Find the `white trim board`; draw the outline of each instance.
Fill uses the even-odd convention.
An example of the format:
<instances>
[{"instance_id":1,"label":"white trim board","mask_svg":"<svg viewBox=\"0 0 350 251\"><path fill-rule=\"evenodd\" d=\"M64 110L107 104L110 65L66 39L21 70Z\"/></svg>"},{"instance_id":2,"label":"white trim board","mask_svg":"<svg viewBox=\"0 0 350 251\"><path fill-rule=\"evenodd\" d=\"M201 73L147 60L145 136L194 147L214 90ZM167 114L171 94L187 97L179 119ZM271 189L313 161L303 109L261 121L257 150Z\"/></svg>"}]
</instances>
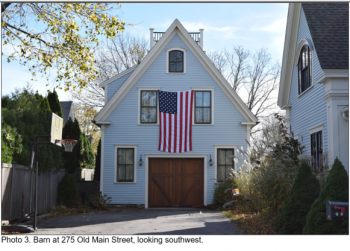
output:
<instances>
[{"instance_id":1,"label":"white trim board","mask_svg":"<svg viewBox=\"0 0 350 251\"><path fill-rule=\"evenodd\" d=\"M248 122L256 122L257 119L229 84L225 78L221 75L214 65L200 47L195 42L185 29L180 22L176 19L158 42L147 55L129 77L122 85L100 112L99 112L95 118L96 121L101 121L105 120L132 87L147 69L174 36L177 33L180 37L202 64L208 72L223 90Z\"/></svg>"},{"instance_id":2,"label":"white trim board","mask_svg":"<svg viewBox=\"0 0 350 251\"><path fill-rule=\"evenodd\" d=\"M203 165L204 171L204 182L203 201L204 205L207 205L207 160L208 156L205 154L175 154L177 155L169 154L145 154L145 208L148 208L148 190L149 170L149 158L203 158L204 160L204 167Z\"/></svg>"}]
</instances>

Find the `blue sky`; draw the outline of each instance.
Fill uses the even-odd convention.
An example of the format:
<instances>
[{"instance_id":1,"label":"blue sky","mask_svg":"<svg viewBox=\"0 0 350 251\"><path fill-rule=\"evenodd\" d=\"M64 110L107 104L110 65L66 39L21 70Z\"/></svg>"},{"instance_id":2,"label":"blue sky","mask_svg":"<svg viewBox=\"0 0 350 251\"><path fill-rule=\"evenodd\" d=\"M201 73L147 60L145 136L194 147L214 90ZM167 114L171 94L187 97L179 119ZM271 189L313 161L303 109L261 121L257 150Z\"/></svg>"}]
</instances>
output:
<instances>
[{"instance_id":1,"label":"blue sky","mask_svg":"<svg viewBox=\"0 0 350 251\"><path fill-rule=\"evenodd\" d=\"M121 9L117 12L120 18L126 22L134 24L134 26L128 26L125 30L133 35L144 37L149 40L149 28L154 28L154 31L165 31L176 18L180 21L189 32L195 32L202 28L204 29L204 50L209 51L221 50L226 49L230 50L233 45L241 45L253 52L263 47L268 48L274 60L281 62L282 58L288 7L288 3L138 3L123 3ZM45 94L48 87L45 79L38 78L38 81L30 82L31 75L26 68L21 66L16 62L8 63L3 57L2 62L2 95L10 94L16 88L25 87L28 81L33 84L33 88L43 94ZM62 101L70 99L70 95L62 91L58 91L59 97ZM8 48L2 48L5 55Z\"/></svg>"}]
</instances>

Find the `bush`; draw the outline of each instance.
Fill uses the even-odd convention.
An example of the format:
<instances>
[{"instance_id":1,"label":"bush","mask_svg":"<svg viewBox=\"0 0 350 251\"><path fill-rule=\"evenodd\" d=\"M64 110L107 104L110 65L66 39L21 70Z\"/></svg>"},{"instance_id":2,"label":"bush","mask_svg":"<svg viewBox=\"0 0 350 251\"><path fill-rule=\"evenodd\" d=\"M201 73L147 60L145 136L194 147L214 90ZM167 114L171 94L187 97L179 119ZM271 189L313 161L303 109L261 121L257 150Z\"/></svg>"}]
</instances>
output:
<instances>
[{"instance_id":1,"label":"bush","mask_svg":"<svg viewBox=\"0 0 350 251\"><path fill-rule=\"evenodd\" d=\"M111 197L109 197L106 195L102 195L102 192L98 192L90 196L89 200L93 207L95 208L102 209L106 209L108 204L111 202Z\"/></svg>"},{"instance_id":2,"label":"bush","mask_svg":"<svg viewBox=\"0 0 350 251\"><path fill-rule=\"evenodd\" d=\"M325 188L321 192L319 198L312 204L311 209L308 214L306 218L306 224L303 230L303 234L349 234L348 225L348 220L338 221L331 221L327 220L326 215L326 205L327 201L348 202L349 191L348 190L349 184L348 175L345 169L340 160L336 158L328 176L325 183Z\"/></svg>"},{"instance_id":3,"label":"bush","mask_svg":"<svg viewBox=\"0 0 350 251\"><path fill-rule=\"evenodd\" d=\"M100 179L100 174L101 168L100 170L101 160L101 140L100 138L97 150L96 161L95 167L94 180L95 180L99 181Z\"/></svg>"},{"instance_id":4,"label":"bush","mask_svg":"<svg viewBox=\"0 0 350 251\"><path fill-rule=\"evenodd\" d=\"M301 234L306 222L306 216L310 209L312 204L317 198L320 192L320 185L317 179L313 173L310 166L304 161L299 168L298 173L293 183L292 189L289 197L283 206L281 215L279 216L278 223L278 234Z\"/></svg>"},{"instance_id":5,"label":"bush","mask_svg":"<svg viewBox=\"0 0 350 251\"><path fill-rule=\"evenodd\" d=\"M218 207L219 206L223 206L224 204L233 200L232 191L233 188L237 188L237 185L235 181L231 180L226 180L226 181L218 183L215 188L213 202L214 206ZM229 189L231 189L229 191L225 191Z\"/></svg>"},{"instance_id":6,"label":"bush","mask_svg":"<svg viewBox=\"0 0 350 251\"><path fill-rule=\"evenodd\" d=\"M14 153L21 153L23 147L22 142L22 136L17 133L16 128L11 128L11 126L2 123L1 134L1 161L4 163L11 163L13 158Z\"/></svg>"},{"instance_id":7,"label":"bush","mask_svg":"<svg viewBox=\"0 0 350 251\"><path fill-rule=\"evenodd\" d=\"M73 206L76 201L78 192L77 187L75 183L73 178L66 172L59 184L57 194L58 204L62 204L68 207Z\"/></svg>"}]
</instances>

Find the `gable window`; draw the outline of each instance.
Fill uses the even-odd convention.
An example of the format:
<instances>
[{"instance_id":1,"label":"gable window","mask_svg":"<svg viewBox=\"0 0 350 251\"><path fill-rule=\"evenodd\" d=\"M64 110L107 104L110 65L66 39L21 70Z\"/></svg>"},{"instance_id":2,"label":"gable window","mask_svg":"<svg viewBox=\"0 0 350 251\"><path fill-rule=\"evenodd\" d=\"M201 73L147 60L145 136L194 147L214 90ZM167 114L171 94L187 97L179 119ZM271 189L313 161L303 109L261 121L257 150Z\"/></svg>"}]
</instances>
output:
<instances>
[{"instance_id":1,"label":"gable window","mask_svg":"<svg viewBox=\"0 0 350 251\"><path fill-rule=\"evenodd\" d=\"M157 123L157 92L158 91L155 90L151 91L141 91L141 97L140 122L143 123Z\"/></svg>"},{"instance_id":2,"label":"gable window","mask_svg":"<svg viewBox=\"0 0 350 251\"><path fill-rule=\"evenodd\" d=\"M322 131L319 131L312 134L311 135L311 150L312 164L315 169L318 166L322 165L323 146L322 133Z\"/></svg>"},{"instance_id":3,"label":"gable window","mask_svg":"<svg viewBox=\"0 0 350 251\"><path fill-rule=\"evenodd\" d=\"M184 72L184 55L183 51L178 50L174 50L169 52L169 72Z\"/></svg>"},{"instance_id":4,"label":"gable window","mask_svg":"<svg viewBox=\"0 0 350 251\"><path fill-rule=\"evenodd\" d=\"M117 152L116 150L117 156L116 170L117 172L117 179L116 177L117 182L134 182L135 180L135 173L134 175L135 169L135 148L117 148Z\"/></svg>"},{"instance_id":5,"label":"gable window","mask_svg":"<svg viewBox=\"0 0 350 251\"><path fill-rule=\"evenodd\" d=\"M212 92L210 91L195 91L194 114L194 123L197 124L211 124L212 120Z\"/></svg>"},{"instance_id":6,"label":"gable window","mask_svg":"<svg viewBox=\"0 0 350 251\"><path fill-rule=\"evenodd\" d=\"M304 45L300 53L298 65L298 94L301 94L311 86L310 70L311 66L310 61L311 55L310 48L308 45Z\"/></svg>"},{"instance_id":7,"label":"gable window","mask_svg":"<svg viewBox=\"0 0 350 251\"><path fill-rule=\"evenodd\" d=\"M224 149L221 148L217 149L217 181L224 181L228 179L230 174L234 168L234 160L233 162L234 154L234 149Z\"/></svg>"}]
</instances>

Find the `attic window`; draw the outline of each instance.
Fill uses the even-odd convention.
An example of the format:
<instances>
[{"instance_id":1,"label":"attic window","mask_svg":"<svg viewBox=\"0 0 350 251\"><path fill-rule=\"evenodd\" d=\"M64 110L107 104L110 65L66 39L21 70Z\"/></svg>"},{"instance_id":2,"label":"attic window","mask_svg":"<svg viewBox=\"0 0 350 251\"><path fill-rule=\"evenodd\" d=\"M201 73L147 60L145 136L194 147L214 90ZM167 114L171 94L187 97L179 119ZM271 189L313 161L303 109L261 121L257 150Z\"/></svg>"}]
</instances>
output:
<instances>
[{"instance_id":1,"label":"attic window","mask_svg":"<svg viewBox=\"0 0 350 251\"><path fill-rule=\"evenodd\" d=\"M183 72L183 58L184 60L183 54L185 54L181 51L177 50L174 50L169 52L169 72Z\"/></svg>"},{"instance_id":2,"label":"attic window","mask_svg":"<svg viewBox=\"0 0 350 251\"><path fill-rule=\"evenodd\" d=\"M310 66L311 56L310 49L308 45L304 45L300 53L298 65L298 94L301 94L311 86L310 72L311 64Z\"/></svg>"},{"instance_id":3,"label":"attic window","mask_svg":"<svg viewBox=\"0 0 350 251\"><path fill-rule=\"evenodd\" d=\"M179 74L182 73L186 73L186 50L182 48L178 47L173 47L166 50L166 73L175 73Z\"/></svg>"}]
</instances>

